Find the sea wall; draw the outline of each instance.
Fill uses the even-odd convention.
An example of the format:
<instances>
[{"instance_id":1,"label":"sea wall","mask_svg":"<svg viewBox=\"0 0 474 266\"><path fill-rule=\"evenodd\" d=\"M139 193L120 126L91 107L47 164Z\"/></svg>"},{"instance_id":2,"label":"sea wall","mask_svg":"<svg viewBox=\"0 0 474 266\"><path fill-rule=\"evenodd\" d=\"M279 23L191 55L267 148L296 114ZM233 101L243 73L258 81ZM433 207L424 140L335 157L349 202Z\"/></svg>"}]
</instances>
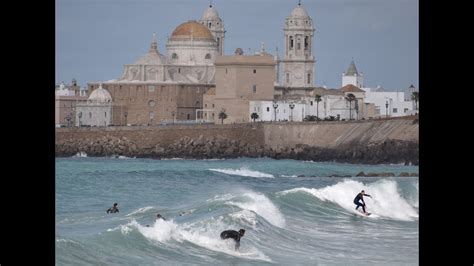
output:
<instances>
[{"instance_id":1,"label":"sea wall","mask_svg":"<svg viewBox=\"0 0 474 266\"><path fill-rule=\"evenodd\" d=\"M222 125L175 125L144 127L104 127L82 128L56 128L56 157L71 156L79 152L85 152L90 156L101 156L120 155L132 157L169 158L177 157L184 158L232 158L244 156L249 157L268 157L280 159L285 158L320 161L331 161L374 164L383 163L395 163L418 164L418 156L419 130L417 117L358 121L345 122L343 121L295 123L257 123Z\"/></svg>"}]
</instances>

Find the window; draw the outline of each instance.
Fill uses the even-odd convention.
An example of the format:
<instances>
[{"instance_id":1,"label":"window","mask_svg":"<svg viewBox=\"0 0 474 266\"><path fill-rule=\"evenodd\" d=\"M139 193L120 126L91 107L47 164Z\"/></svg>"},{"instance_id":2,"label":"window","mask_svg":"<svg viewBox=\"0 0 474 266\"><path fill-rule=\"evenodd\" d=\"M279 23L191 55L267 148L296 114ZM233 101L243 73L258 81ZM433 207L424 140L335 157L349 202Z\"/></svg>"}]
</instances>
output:
<instances>
[{"instance_id":1,"label":"window","mask_svg":"<svg viewBox=\"0 0 474 266\"><path fill-rule=\"evenodd\" d=\"M178 68L178 73L180 73L180 68Z\"/></svg>"},{"instance_id":2,"label":"window","mask_svg":"<svg viewBox=\"0 0 474 266\"><path fill-rule=\"evenodd\" d=\"M155 90L155 86L153 85L149 85L148 88L149 92L154 92Z\"/></svg>"},{"instance_id":3,"label":"window","mask_svg":"<svg viewBox=\"0 0 474 266\"><path fill-rule=\"evenodd\" d=\"M289 40L290 44L290 50L294 49L293 48L294 43L293 36L290 36Z\"/></svg>"},{"instance_id":4,"label":"window","mask_svg":"<svg viewBox=\"0 0 474 266\"><path fill-rule=\"evenodd\" d=\"M213 109L214 108L214 104L212 104Z\"/></svg>"},{"instance_id":5,"label":"window","mask_svg":"<svg viewBox=\"0 0 474 266\"><path fill-rule=\"evenodd\" d=\"M154 111L150 111L152 112L149 112L149 117L150 119L154 119L155 114Z\"/></svg>"},{"instance_id":6,"label":"window","mask_svg":"<svg viewBox=\"0 0 474 266\"><path fill-rule=\"evenodd\" d=\"M286 73L286 83L289 83L289 73Z\"/></svg>"},{"instance_id":7,"label":"window","mask_svg":"<svg viewBox=\"0 0 474 266\"><path fill-rule=\"evenodd\" d=\"M212 118L214 118L214 113L212 113Z\"/></svg>"},{"instance_id":8,"label":"window","mask_svg":"<svg viewBox=\"0 0 474 266\"><path fill-rule=\"evenodd\" d=\"M397 111L397 108L393 108L393 113L397 113L398 109Z\"/></svg>"},{"instance_id":9,"label":"window","mask_svg":"<svg viewBox=\"0 0 474 266\"><path fill-rule=\"evenodd\" d=\"M205 108L207 108L207 104L205 104Z\"/></svg>"},{"instance_id":10,"label":"window","mask_svg":"<svg viewBox=\"0 0 474 266\"><path fill-rule=\"evenodd\" d=\"M307 36L305 36L304 46L305 50L308 50L309 44L309 37Z\"/></svg>"},{"instance_id":11,"label":"window","mask_svg":"<svg viewBox=\"0 0 474 266\"><path fill-rule=\"evenodd\" d=\"M254 68L253 73L256 74L256 69L255 70Z\"/></svg>"},{"instance_id":12,"label":"window","mask_svg":"<svg viewBox=\"0 0 474 266\"><path fill-rule=\"evenodd\" d=\"M256 93L257 87L257 85L253 85L253 93Z\"/></svg>"},{"instance_id":13,"label":"window","mask_svg":"<svg viewBox=\"0 0 474 266\"><path fill-rule=\"evenodd\" d=\"M205 55L205 59L211 59L211 55L209 53Z\"/></svg>"},{"instance_id":14,"label":"window","mask_svg":"<svg viewBox=\"0 0 474 266\"><path fill-rule=\"evenodd\" d=\"M404 113L407 113L409 109L408 108L404 108Z\"/></svg>"},{"instance_id":15,"label":"window","mask_svg":"<svg viewBox=\"0 0 474 266\"><path fill-rule=\"evenodd\" d=\"M307 74L307 83L310 84L311 84L311 74Z\"/></svg>"},{"instance_id":16,"label":"window","mask_svg":"<svg viewBox=\"0 0 474 266\"><path fill-rule=\"evenodd\" d=\"M149 108L150 107L154 107L156 103L155 102L154 100L150 100L148 103Z\"/></svg>"},{"instance_id":17,"label":"window","mask_svg":"<svg viewBox=\"0 0 474 266\"><path fill-rule=\"evenodd\" d=\"M267 110L268 113L270 110L270 108L269 107L266 108Z\"/></svg>"},{"instance_id":18,"label":"window","mask_svg":"<svg viewBox=\"0 0 474 266\"><path fill-rule=\"evenodd\" d=\"M297 46L297 50L300 50L301 48L301 44L299 40L298 39Z\"/></svg>"},{"instance_id":19,"label":"window","mask_svg":"<svg viewBox=\"0 0 474 266\"><path fill-rule=\"evenodd\" d=\"M105 112L104 111L104 116L107 117L107 113Z\"/></svg>"},{"instance_id":20,"label":"window","mask_svg":"<svg viewBox=\"0 0 474 266\"><path fill-rule=\"evenodd\" d=\"M176 53L173 53L172 55L172 59L178 59L178 57Z\"/></svg>"},{"instance_id":21,"label":"window","mask_svg":"<svg viewBox=\"0 0 474 266\"><path fill-rule=\"evenodd\" d=\"M190 120L190 114L187 114L187 120Z\"/></svg>"},{"instance_id":22,"label":"window","mask_svg":"<svg viewBox=\"0 0 474 266\"><path fill-rule=\"evenodd\" d=\"M90 111L89 116L91 120L92 117L92 113Z\"/></svg>"},{"instance_id":23,"label":"window","mask_svg":"<svg viewBox=\"0 0 474 266\"><path fill-rule=\"evenodd\" d=\"M212 25L212 23L210 21L208 24L209 29Z\"/></svg>"},{"instance_id":24,"label":"window","mask_svg":"<svg viewBox=\"0 0 474 266\"><path fill-rule=\"evenodd\" d=\"M313 106L313 101L310 101L310 105Z\"/></svg>"},{"instance_id":25,"label":"window","mask_svg":"<svg viewBox=\"0 0 474 266\"><path fill-rule=\"evenodd\" d=\"M200 101L196 101L196 106L200 106Z\"/></svg>"}]
</instances>

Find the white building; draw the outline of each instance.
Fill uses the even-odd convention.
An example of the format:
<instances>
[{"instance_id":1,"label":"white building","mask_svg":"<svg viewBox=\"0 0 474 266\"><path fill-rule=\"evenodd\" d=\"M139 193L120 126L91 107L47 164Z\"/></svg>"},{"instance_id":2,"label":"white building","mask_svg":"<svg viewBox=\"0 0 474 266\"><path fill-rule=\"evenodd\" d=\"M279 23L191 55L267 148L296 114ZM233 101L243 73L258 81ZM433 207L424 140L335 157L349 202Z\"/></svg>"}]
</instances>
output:
<instances>
[{"instance_id":1,"label":"white building","mask_svg":"<svg viewBox=\"0 0 474 266\"><path fill-rule=\"evenodd\" d=\"M107 126L111 124L113 115L112 110L112 98L110 94L107 90L102 88L102 83L99 88L93 91L88 98L87 103L77 104L76 107L76 114L77 118L75 124L77 126L87 125L92 126Z\"/></svg>"},{"instance_id":2,"label":"white building","mask_svg":"<svg viewBox=\"0 0 474 266\"><path fill-rule=\"evenodd\" d=\"M364 87L363 80L363 75L358 73L354 61L352 61L347 71L342 76L342 82L343 86L351 84L360 88L365 92L365 103L374 105L374 112L369 114L368 117L395 117L412 115L418 111L414 109L416 105L411 96L416 89L412 84L409 89L405 91L385 91L379 86L376 88L372 88Z\"/></svg>"}]
</instances>

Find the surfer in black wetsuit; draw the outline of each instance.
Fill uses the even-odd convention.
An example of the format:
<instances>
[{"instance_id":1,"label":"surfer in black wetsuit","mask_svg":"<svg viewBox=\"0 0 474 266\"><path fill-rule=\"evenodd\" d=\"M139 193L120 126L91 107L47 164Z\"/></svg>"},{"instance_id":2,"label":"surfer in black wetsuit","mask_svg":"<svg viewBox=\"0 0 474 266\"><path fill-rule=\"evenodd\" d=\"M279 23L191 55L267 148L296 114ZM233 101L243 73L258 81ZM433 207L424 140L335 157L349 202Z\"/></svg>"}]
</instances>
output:
<instances>
[{"instance_id":1,"label":"surfer in black wetsuit","mask_svg":"<svg viewBox=\"0 0 474 266\"><path fill-rule=\"evenodd\" d=\"M119 204L115 203L114 202L113 207L109 208L107 211L107 213L114 213L119 212L119 210L117 206Z\"/></svg>"},{"instance_id":2,"label":"surfer in black wetsuit","mask_svg":"<svg viewBox=\"0 0 474 266\"><path fill-rule=\"evenodd\" d=\"M363 197L363 196L372 197L368 194L365 194L364 190L362 190L355 198L353 202L357 205L356 208L357 211L359 207L362 207L364 213L367 213L365 209L365 203ZM360 200L362 200L362 203L360 203Z\"/></svg>"},{"instance_id":3,"label":"surfer in black wetsuit","mask_svg":"<svg viewBox=\"0 0 474 266\"><path fill-rule=\"evenodd\" d=\"M162 215L158 213L156 217L156 219L162 219L162 220L166 221L166 220Z\"/></svg>"},{"instance_id":4,"label":"surfer in black wetsuit","mask_svg":"<svg viewBox=\"0 0 474 266\"><path fill-rule=\"evenodd\" d=\"M220 238L224 240L225 239L231 238L234 239L235 243L235 251L238 251L240 246L240 238L244 236L245 232L245 230L244 229L240 229L238 232L234 230L226 230L222 232L221 231Z\"/></svg>"}]
</instances>

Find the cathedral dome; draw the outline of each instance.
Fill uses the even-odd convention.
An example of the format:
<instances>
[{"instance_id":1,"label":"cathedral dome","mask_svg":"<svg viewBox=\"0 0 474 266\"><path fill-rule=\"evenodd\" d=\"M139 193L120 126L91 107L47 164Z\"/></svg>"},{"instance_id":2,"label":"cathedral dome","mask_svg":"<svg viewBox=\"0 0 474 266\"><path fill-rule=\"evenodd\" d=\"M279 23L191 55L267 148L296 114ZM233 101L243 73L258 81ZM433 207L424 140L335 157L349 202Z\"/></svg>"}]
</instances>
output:
<instances>
[{"instance_id":1,"label":"cathedral dome","mask_svg":"<svg viewBox=\"0 0 474 266\"><path fill-rule=\"evenodd\" d=\"M213 34L209 31L210 30L201 24L195 21L189 21L184 23L183 23L177 27L176 28L173 32L170 39L173 40L183 40L191 39L191 38L195 40L214 40Z\"/></svg>"},{"instance_id":2,"label":"cathedral dome","mask_svg":"<svg viewBox=\"0 0 474 266\"><path fill-rule=\"evenodd\" d=\"M309 16L306 10L299 4L298 5L296 8L294 8L290 15L290 17L299 18L305 18L309 17Z\"/></svg>"},{"instance_id":3,"label":"cathedral dome","mask_svg":"<svg viewBox=\"0 0 474 266\"><path fill-rule=\"evenodd\" d=\"M219 14L218 14L217 10L210 5L208 9L204 11L204 12L202 16L202 20L220 20Z\"/></svg>"},{"instance_id":4,"label":"cathedral dome","mask_svg":"<svg viewBox=\"0 0 474 266\"><path fill-rule=\"evenodd\" d=\"M112 101L112 98L110 94L106 89L102 88L102 84L100 84L99 88L93 91L90 95L88 99L91 102L107 103Z\"/></svg>"}]
</instances>

